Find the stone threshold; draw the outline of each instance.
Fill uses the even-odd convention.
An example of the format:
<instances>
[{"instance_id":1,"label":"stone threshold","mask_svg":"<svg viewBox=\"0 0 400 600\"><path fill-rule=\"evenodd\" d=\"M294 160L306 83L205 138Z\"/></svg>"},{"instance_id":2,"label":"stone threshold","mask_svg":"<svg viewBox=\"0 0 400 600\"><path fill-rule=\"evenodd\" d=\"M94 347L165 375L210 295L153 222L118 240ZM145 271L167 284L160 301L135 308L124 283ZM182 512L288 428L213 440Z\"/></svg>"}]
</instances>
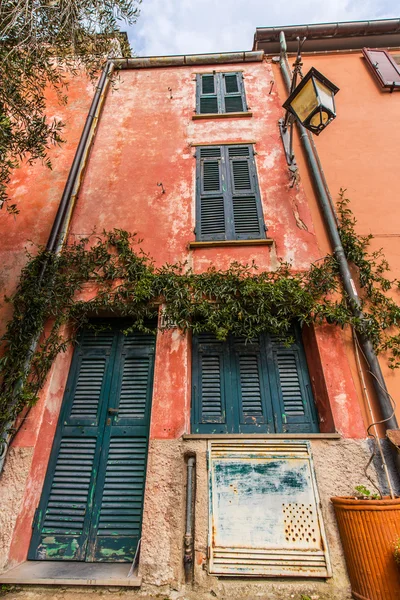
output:
<instances>
[{"instance_id":1,"label":"stone threshold","mask_svg":"<svg viewBox=\"0 0 400 600\"><path fill-rule=\"evenodd\" d=\"M302 439L306 440L321 439L331 439L335 440L342 439L341 433L320 433L298 434L223 434L209 434L183 434L183 440L208 439L234 440L249 439L276 439L291 440Z\"/></svg>"},{"instance_id":2,"label":"stone threshold","mask_svg":"<svg viewBox=\"0 0 400 600\"><path fill-rule=\"evenodd\" d=\"M128 578L131 563L91 563L67 561L27 561L0 575L0 584L41 585L100 586L135 587L141 587L142 578L134 574Z\"/></svg>"}]
</instances>

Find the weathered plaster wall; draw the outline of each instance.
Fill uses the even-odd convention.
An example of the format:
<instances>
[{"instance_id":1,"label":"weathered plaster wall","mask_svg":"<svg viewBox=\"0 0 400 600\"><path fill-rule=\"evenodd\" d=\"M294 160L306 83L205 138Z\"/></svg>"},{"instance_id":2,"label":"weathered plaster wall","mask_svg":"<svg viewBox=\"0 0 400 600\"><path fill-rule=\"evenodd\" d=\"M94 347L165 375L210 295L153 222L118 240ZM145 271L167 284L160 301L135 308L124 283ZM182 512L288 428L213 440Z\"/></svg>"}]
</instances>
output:
<instances>
[{"instance_id":1,"label":"weathered plaster wall","mask_svg":"<svg viewBox=\"0 0 400 600\"><path fill-rule=\"evenodd\" d=\"M93 85L82 76L73 79L69 82L68 95L68 103L65 107L59 104L53 91L48 93L48 120L59 118L66 124L62 134L67 143L51 148L49 152L54 169L50 170L37 161L33 166L25 165L13 172L9 193L12 202L16 202L21 213L15 217L10 216L5 210L0 210L0 298L0 336L3 332L7 321L11 314L11 305L3 303L3 294L10 294L14 291L22 268L27 260L25 248L35 252L34 246L46 244L84 123L94 91Z\"/></svg>"},{"instance_id":2,"label":"weathered plaster wall","mask_svg":"<svg viewBox=\"0 0 400 600\"><path fill-rule=\"evenodd\" d=\"M400 108L400 94L382 91L360 52L317 54L308 55L303 53L304 73L313 65L340 88L335 98L337 117L322 134L314 139L333 199L337 198L340 188L344 188L351 201L350 206L357 220L356 231L364 236L371 233L375 236L371 246L373 251L382 247L391 267L390 277L400 277L400 223L398 173L398 148L400 136L399 114ZM301 177L301 184L306 193L321 255L331 250L299 143L297 139L295 150ZM389 391L396 401L400 392L400 374L387 368L386 356L382 356L380 362ZM277 90L282 102L288 97L279 72L279 66L273 66L277 85ZM347 337L347 353L352 372L357 372L352 341ZM394 290L393 295L397 302L400 298L398 291ZM400 419L400 403L397 402L397 418ZM376 419L380 418L379 409L375 406ZM370 381L368 386L373 398L374 394ZM361 387L357 393L362 397ZM364 411L365 417L369 420L369 415ZM291 56L288 63L293 64Z\"/></svg>"},{"instance_id":3,"label":"weathered plaster wall","mask_svg":"<svg viewBox=\"0 0 400 600\"><path fill-rule=\"evenodd\" d=\"M26 559L30 538L31 526L35 510L39 503L72 355L71 346L67 352L59 355L56 360L37 404L32 409L27 419L13 443L14 449L35 448L26 487L8 489L7 477L12 477L13 465L6 463L4 489L15 501L13 527L5 531L3 541L4 562L10 568ZM150 439L157 443L161 440L177 440L183 433L190 433L191 371L190 334L184 335L175 328L159 334L157 339L150 435ZM321 369L325 377L329 401L332 407L335 428L345 437L363 438L365 434L362 418L353 384L340 340L330 335L329 328L315 331L318 340L319 359L317 364L309 363L311 379ZM158 492L179 494L181 485L178 478L163 485L163 478L168 469L163 468L164 457L161 453L158 457L150 455L148 470L150 481L154 478L155 488L145 497L155 497L147 502L154 502L153 517L164 503ZM170 545L175 543L166 530L159 552L169 552ZM181 513L173 501L168 519L175 524ZM154 529L154 540L160 541L161 533ZM315 396L318 405L320 400L317 392ZM345 489L350 493L351 486Z\"/></svg>"},{"instance_id":4,"label":"weathered plaster wall","mask_svg":"<svg viewBox=\"0 0 400 600\"><path fill-rule=\"evenodd\" d=\"M248 262L254 259L261 268L275 267L277 259L291 261L296 268L304 268L318 256L311 219L302 190L291 188L277 126L281 110L276 92L269 94L272 75L271 66L263 62L234 65L218 65L218 71L236 71L243 68L247 100L253 114L251 118L236 118L193 120L196 84L194 67L146 69L121 72L120 84L107 98L89 165L72 222L72 237L91 232L95 225L98 230L120 227L136 232L143 241L141 247L155 258L158 265L168 262L186 261L199 272L210 266L227 267L234 260ZM242 142L255 143L257 168L265 220L269 228L268 235L274 239L275 247L272 252L264 247L217 248L188 250L186 245L195 239L195 148L192 144L206 144L215 142L228 143ZM212 72L215 66L198 68L202 72ZM157 184L162 182L165 194Z\"/></svg>"},{"instance_id":5,"label":"weathered plaster wall","mask_svg":"<svg viewBox=\"0 0 400 600\"><path fill-rule=\"evenodd\" d=\"M271 66L265 63L244 64L247 101L253 113L253 118L192 121L195 92L194 71L190 67L122 72L118 87L107 98L72 222L71 240L98 229L119 227L137 232L143 249L154 257L158 265L168 262L186 261L199 272L212 265L224 268L233 260L248 262L254 259L262 269L276 268L278 260L290 260L295 268L302 269L321 256L303 188L291 187L276 124L282 112L275 85L270 95ZM190 409L190 342L175 329L159 335L157 342L151 429L151 450L149 459L141 566L146 590L171 589L182 584L182 550L184 511L184 453L189 450L198 452L198 495L196 520L197 560L205 552L207 521L205 442L181 442L178 437L189 431ZM187 243L194 240L195 174L194 143L255 143L258 174L265 219L274 242L273 249L244 247L188 250ZM13 448L35 448L26 487L22 484L9 493L15 498L15 515L20 508L11 542L11 525L6 532L5 547L11 543L9 567L25 559L29 542L32 518L40 496L71 358L71 351L57 358L46 386L14 443ZM346 437L362 438L364 434L363 418L358 406L357 389L343 349L343 338L322 327L316 337L335 427ZM337 567L335 578L329 583L314 583L320 598L337 597L346 598L347 582L328 502L336 476L344 486L343 493L348 493L352 483L361 483L364 460L363 442L341 441L339 445L316 442L316 453L332 461L332 478L321 489ZM36 171L22 171L25 183L32 186L32 209L38 208L34 242L45 242L72 156L62 150L59 156L62 166L53 180L30 181ZM196 563L196 595L213 589L220 596L249 595L265 594L265 582L235 582L208 577L200 564ZM18 258L7 276L7 286L13 287L23 256L23 248L34 211L27 208L21 231L10 232L5 250ZM286 599L290 588L286 582L273 582L268 587L269 598ZM300 581L294 591L308 593L311 584ZM76 123L76 135L83 122L82 105ZM341 474L342 463L351 465L351 474ZM238 65L229 65L220 70L237 70ZM87 106L88 95L78 100ZM161 191L158 182L164 183L165 195ZM201 72L210 72L213 68L202 68Z\"/></svg>"},{"instance_id":6,"label":"weathered plaster wall","mask_svg":"<svg viewBox=\"0 0 400 600\"><path fill-rule=\"evenodd\" d=\"M208 484L206 464L206 440L151 440L150 447L143 526L140 566L143 583L140 591L129 590L101 589L97 591L111 600L123 597L141 598L152 597L175 600L179 598L190 600L261 598L276 600L300 599L301 594L310 595L313 600L346 600L350 598L348 580L330 498L335 495L347 495L352 487L360 483L368 484L364 475L364 467L369 457L368 443L364 440L315 440L311 441L313 457L333 571L333 577L325 580L259 578L255 579L228 578L209 576L205 568L206 564L208 522ZM184 584L183 560L183 544L185 513L186 459L188 454L196 456L196 491L194 525L195 553L194 578L193 586ZM9 595L10 600L36 600L40 598L57 598L61 600L75 600L93 592L88 589L49 588L29 587Z\"/></svg>"},{"instance_id":7,"label":"weathered plaster wall","mask_svg":"<svg viewBox=\"0 0 400 600\"><path fill-rule=\"evenodd\" d=\"M369 485L364 476L364 468L370 456L367 441L342 440L338 441L312 440L312 451L334 576L327 581L293 580L227 578L210 576L205 569L206 565L208 521L208 485L206 459L206 440L152 440L150 447L140 563L140 572L143 577L143 590L148 586L164 586L182 589L182 596L187 596L188 590L184 588L183 559L183 547L185 508L186 456L190 454L196 454L195 548L194 591L199 594L213 591L218 598L263 596L270 599L283 600L303 594L314 594L321 599L336 598L342 600L350 597L346 571L332 507L329 498L335 495L348 495L354 486L363 483Z\"/></svg>"},{"instance_id":8,"label":"weathered plaster wall","mask_svg":"<svg viewBox=\"0 0 400 600\"><path fill-rule=\"evenodd\" d=\"M72 346L66 352L59 355L53 365L45 386L42 391L38 402L31 410L25 422L13 442L11 452L18 453L27 453L31 458L27 467L28 471L28 478L17 488L10 488L8 481L13 480L20 469L24 471L24 466L20 461L16 464L7 460L3 472L4 481L0 481L1 494L10 495L14 513L13 526L4 532L3 549L1 553L4 565L9 568L25 560L28 552L35 510L39 502L52 446L73 351Z\"/></svg>"},{"instance_id":9,"label":"weathered plaster wall","mask_svg":"<svg viewBox=\"0 0 400 600\"><path fill-rule=\"evenodd\" d=\"M11 538L20 509L23 496L27 482L32 459L33 452L33 448L12 448L8 454L4 471L0 477L1 500L0 521L0 572L6 566Z\"/></svg>"}]
</instances>

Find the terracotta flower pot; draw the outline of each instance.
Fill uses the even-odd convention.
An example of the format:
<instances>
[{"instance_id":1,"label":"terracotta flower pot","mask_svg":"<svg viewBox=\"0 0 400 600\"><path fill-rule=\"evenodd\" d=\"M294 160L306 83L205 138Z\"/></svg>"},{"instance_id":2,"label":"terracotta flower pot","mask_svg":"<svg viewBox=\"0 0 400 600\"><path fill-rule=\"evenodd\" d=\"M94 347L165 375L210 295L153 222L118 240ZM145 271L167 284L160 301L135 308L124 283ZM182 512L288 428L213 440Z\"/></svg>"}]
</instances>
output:
<instances>
[{"instance_id":1,"label":"terracotta flower pot","mask_svg":"<svg viewBox=\"0 0 400 600\"><path fill-rule=\"evenodd\" d=\"M380 500L357 500L351 497L335 497L331 499L334 507L351 584L353 598L360 600L400 600L400 574L393 556L394 543L400 535L400 499L384 498Z\"/></svg>"}]
</instances>

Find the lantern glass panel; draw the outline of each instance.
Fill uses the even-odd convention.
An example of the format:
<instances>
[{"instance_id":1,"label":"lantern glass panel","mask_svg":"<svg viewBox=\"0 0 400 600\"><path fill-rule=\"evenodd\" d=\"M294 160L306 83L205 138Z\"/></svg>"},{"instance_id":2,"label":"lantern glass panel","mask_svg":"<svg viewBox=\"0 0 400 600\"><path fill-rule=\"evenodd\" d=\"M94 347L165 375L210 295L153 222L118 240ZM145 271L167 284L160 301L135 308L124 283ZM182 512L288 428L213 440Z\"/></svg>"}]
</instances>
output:
<instances>
[{"instance_id":1,"label":"lantern glass panel","mask_svg":"<svg viewBox=\"0 0 400 600\"><path fill-rule=\"evenodd\" d=\"M300 121L304 122L305 120L313 111L318 105L318 101L312 79L309 80L291 102L291 106L297 115Z\"/></svg>"},{"instance_id":2,"label":"lantern glass panel","mask_svg":"<svg viewBox=\"0 0 400 600\"><path fill-rule=\"evenodd\" d=\"M320 81L314 77L314 80L322 105L327 108L333 113L335 112L334 109L333 93L329 88Z\"/></svg>"},{"instance_id":3,"label":"lantern glass panel","mask_svg":"<svg viewBox=\"0 0 400 600\"><path fill-rule=\"evenodd\" d=\"M310 120L310 124L314 129L314 127L320 129L328 123L330 116L327 112L322 109L322 110L317 112Z\"/></svg>"}]
</instances>

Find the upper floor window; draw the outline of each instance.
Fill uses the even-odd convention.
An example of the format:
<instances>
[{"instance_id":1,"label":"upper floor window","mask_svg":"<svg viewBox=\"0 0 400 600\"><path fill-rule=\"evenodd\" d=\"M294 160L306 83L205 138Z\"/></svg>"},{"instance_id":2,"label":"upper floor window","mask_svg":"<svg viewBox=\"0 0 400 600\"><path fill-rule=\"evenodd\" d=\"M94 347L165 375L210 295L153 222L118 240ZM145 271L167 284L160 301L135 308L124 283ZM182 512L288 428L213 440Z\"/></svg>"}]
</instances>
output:
<instances>
[{"instance_id":1,"label":"upper floor window","mask_svg":"<svg viewBox=\"0 0 400 600\"><path fill-rule=\"evenodd\" d=\"M225 240L241 240L265 238L265 229L263 217L253 149L252 145L224 145L218 146L198 147L196 151L197 167L196 230L196 240L202 241Z\"/></svg>"},{"instance_id":2,"label":"upper floor window","mask_svg":"<svg viewBox=\"0 0 400 600\"><path fill-rule=\"evenodd\" d=\"M400 67L394 56L390 55L386 50L380 49L375 49L363 48L363 53L369 67L383 89L387 89L391 91L400 90Z\"/></svg>"},{"instance_id":3,"label":"upper floor window","mask_svg":"<svg viewBox=\"0 0 400 600\"><path fill-rule=\"evenodd\" d=\"M290 347L283 346L276 337L265 334L247 343L244 338L229 336L226 341L221 341L211 334L200 334L193 337L192 412L192 433L311 433L319 431L316 412L313 400L305 355L301 339L300 329L296 327L294 331L296 342Z\"/></svg>"},{"instance_id":4,"label":"upper floor window","mask_svg":"<svg viewBox=\"0 0 400 600\"><path fill-rule=\"evenodd\" d=\"M231 72L229 73L221 73L197 74L196 114L203 114L234 113L248 111L245 97L243 77L241 72Z\"/></svg>"}]
</instances>

